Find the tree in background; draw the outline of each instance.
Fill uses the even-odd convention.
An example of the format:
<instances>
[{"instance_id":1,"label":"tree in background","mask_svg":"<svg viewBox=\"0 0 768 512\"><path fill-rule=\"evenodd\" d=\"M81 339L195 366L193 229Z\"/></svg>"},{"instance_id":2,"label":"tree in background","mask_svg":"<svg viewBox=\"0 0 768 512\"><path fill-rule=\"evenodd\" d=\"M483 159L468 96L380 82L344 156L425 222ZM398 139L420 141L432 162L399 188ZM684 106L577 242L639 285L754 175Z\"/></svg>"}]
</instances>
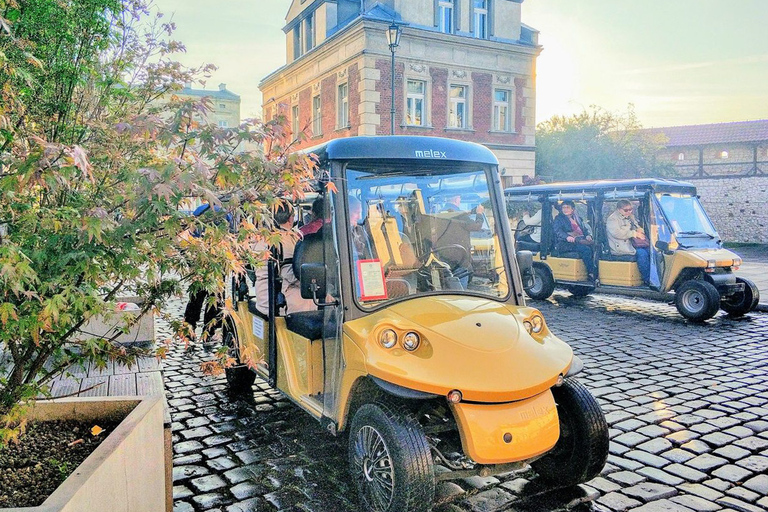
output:
<instances>
[{"instance_id":1,"label":"tree in background","mask_svg":"<svg viewBox=\"0 0 768 512\"><path fill-rule=\"evenodd\" d=\"M187 289L223 293L223 275L243 272L245 263L257 263L267 256L250 251L252 243L280 241L271 216L282 197L302 197L315 165L308 156L291 154L291 137L280 122L250 122L225 130L204 122L210 103L179 100L173 93L181 84L204 78L212 68L186 69L171 58L184 47L170 38L174 28L143 0L0 0L0 225L3 229L0 245L0 446L17 434L25 402L45 392L49 380L74 366L105 366L110 360L131 363L141 351L116 344L116 337L83 339L81 328L91 316L114 313L117 296L139 296L143 314L155 314L166 299ZM200 202L210 203L218 213L191 219L185 212ZM221 218L237 219L238 230ZM206 233L201 237L182 236L194 231Z\"/></svg>"},{"instance_id":2,"label":"tree in background","mask_svg":"<svg viewBox=\"0 0 768 512\"><path fill-rule=\"evenodd\" d=\"M537 126L536 137L536 174L548 181L571 181L582 180L657 177L667 175L671 172L671 165L656 162L656 153L665 146L663 136L650 135L642 131L631 104L625 113L612 113L595 106L571 117L555 116Z\"/></svg>"}]
</instances>

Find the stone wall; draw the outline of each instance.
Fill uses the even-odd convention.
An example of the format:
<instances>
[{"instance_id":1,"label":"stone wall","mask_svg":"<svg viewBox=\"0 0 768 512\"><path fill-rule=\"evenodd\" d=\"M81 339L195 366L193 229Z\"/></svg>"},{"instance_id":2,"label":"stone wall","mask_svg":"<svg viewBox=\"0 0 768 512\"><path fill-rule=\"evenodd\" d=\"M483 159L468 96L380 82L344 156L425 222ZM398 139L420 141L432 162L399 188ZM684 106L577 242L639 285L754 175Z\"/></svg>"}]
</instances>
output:
<instances>
[{"instance_id":1,"label":"stone wall","mask_svg":"<svg viewBox=\"0 0 768 512\"><path fill-rule=\"evenodd\" d=\"M697 187L697 191L705 208L712 220L719 234L724 242L756 243L768 243L768 188L768 175L759 176L698 179L686 179Z\"/></svg>"}]
</instances>

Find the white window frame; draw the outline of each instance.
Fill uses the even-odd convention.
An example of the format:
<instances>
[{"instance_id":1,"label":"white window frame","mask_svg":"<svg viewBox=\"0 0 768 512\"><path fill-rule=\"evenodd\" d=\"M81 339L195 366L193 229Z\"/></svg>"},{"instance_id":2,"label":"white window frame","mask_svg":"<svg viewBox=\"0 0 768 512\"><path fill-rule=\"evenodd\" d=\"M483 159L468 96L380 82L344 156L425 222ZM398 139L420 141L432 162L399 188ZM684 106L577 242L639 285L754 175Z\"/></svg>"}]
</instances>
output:
<instances>
[{"instance_id":1,"label":"white window frame","mask_svg":"<svg viewBox=\"0 0 768 512\"><path fill-rule=\"evenodd\" d=\"M348 82L345 82L337 85L337 129L349 128L349 91ZM343 90L343 96L341 95Z\"/></svg>"},{"instance_id":2,"label":"white window frame","mask_svg":"<svg viewBox=\"0 0 768 512\"><path fill-rule=\"evenodd\" d=\"M454 0L439 0L438 5L438 10L439 28L440 32L452 34L455 30L454 25Z\"/></svg>"},{"instance_id":3,"label":"white window frame","mask_svg":"<svg viewBox=\"0 0 768 512\"><path fill-rule=\"evenodd\" d=\"M472 0L473 4L473 18L474 22L473 29L473 35L475 38L488 39L488 35L489 29L488 25L489 13L489 0ZM484 7L477 7L477 1L483 2Z\"/></svg>"},{"instance_id":4,"label":"white window frame","mask_svg":"<svg viewBox=\"0 0 768 512\"><path fill-rule=\"evenodd\" d=\"M469 86L465 84L451 83L448 88L448 93L449 99L448 106L449 107L447 128L462 129L469 129ZM463 97L453 97L453 90L459 88L463 89ZM462 122L457 124L459 106L461 106L463 111Z\"/></svg>"},{"instance_id":5,"label":"white window frame","mask_svg":"<svg viewBox=\"0 0 768 512\"><path fill-rule=\"evenodd\" d=\"M492 131L505 132L512 132L514 128L514 112L513 97L514 99L513 89L509 88L494 88L493 90ZM503 92L507 94L507 101L498 100L496 94L500 92ZM505 121L502 126L502 111L506 111L506 115L504 117Z\"/></svg>"},{"instance_id":6,"label":"white window frame","mask_svg":"<svg viewBox=\"0 0 768 512\"><path fill-rule=\"evenodd\" d=\"M318 136L322 135L322 107L321 96L318 94L312 97L312 112L313 116L312 118L313 136Z\"/></svg>"},{"instance_id":7,"label":"white window frame","mask_svg":"<svg viewBox=\"0 0 768 512\"><path fill-rule=\"evenodd\" d=\"M428 81L414 78L408 78L406 81L406 102L405 106L406 110L404 119L407 126L427 126L428 86ZM411 83L420 83L423 87L422 92L411 92L409 87ZM421 114L420 123L415 123L416 117L417 107L420 103Z\"/></svg>"},{"instance_id":8,"label":"white window frame","mask_svg":"<svg viewBox=\"0 0 768 512\"><path fill-rule=\"evenodd\" d=\"M225 120L219 120L218 123L218 127L221 128L228 128L228 122Z\"/></svg>"},{"instance_id":9,"label":"white window frame","mask_svg":"<svg viewBox=\"0 0 768 512\"><path fill-rule=\"evenodd\" d=\"M292 133L295 139L299 137L300 130L299 111L299 105L293 105L291 111L291 121Z\"/></svg>"}]
</instances>

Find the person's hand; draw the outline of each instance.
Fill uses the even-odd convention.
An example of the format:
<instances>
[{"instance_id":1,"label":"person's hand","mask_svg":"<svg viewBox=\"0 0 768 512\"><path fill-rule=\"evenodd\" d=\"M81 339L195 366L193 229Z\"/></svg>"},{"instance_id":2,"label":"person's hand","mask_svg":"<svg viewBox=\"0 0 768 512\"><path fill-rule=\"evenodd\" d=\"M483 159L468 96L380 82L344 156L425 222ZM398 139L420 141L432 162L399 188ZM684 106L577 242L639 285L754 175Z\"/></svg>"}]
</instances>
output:
<instances>
[{"instance_id":1,"label":"person's hand","mask_svg":"<svg viewBox=\"0 0 768 512\"><path fill-rule=\"evenodd\" d=\"M593 240L592 236L588 235L587 237L586 235L586 239L587 241L591 241Z\"/></svg>"},{"instance_id":2,"label":"person's hand","mask_svg":"<svg viewBox=\"0 0 768 512\"><path fill-rule=\"evenodd\" d=\"M646 238L643 230L641 229L637 229L635 232L635 238L644 239Z\"/></svg>"},{"instance_id":3,"label":"person's hand","mask_svg":"<svg viewBox=\"0 0 768 512\"><path fill-rule=\"evenodd\" d=\"M482 204L478 204L476 208L476 213L479 214L483 214L484 210L484 208Z\"/></svg>"},{"instance_id":4,"label":"person's hand","mask_svg":"<svg viewBox=\"0 0 768 512\"><path fill-rule=\"evenodd\" d=\"M568 236L566 239L567 242L574 243L575 241L575 237L571 236Z\"/></svg>"}]
</instances>

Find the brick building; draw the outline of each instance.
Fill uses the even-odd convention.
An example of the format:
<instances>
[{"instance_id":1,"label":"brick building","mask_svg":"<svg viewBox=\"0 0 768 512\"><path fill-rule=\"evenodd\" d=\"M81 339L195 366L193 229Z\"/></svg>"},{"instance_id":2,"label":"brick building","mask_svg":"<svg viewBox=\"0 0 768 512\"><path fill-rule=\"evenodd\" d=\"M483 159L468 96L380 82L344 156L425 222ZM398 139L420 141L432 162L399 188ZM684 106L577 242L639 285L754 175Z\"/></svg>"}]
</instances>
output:
<instances>
[{"instance_id":1,"label":"brick building","mask_svg":"<svg viewBox=\"0 0 768 512\"><path fill-rule=\"evenodd\" d=\"M286 17L286 65L264 78L260 85L264 100L263 113L267 120L280 113L290 120L294 133L304 131L307 136L302 148L334 138L361 135L385 135L390 133L391 85L391 56L386 33L393 21L402 27L402 36L396 52L395 77L395 134L449 137L484 144L498 156L506 185L521 182L524 175L533 176L535 172L535 61L541 50L537 43L537 32L521 23L521 0L293 0Z\"/></svg>"}]
</instances>

